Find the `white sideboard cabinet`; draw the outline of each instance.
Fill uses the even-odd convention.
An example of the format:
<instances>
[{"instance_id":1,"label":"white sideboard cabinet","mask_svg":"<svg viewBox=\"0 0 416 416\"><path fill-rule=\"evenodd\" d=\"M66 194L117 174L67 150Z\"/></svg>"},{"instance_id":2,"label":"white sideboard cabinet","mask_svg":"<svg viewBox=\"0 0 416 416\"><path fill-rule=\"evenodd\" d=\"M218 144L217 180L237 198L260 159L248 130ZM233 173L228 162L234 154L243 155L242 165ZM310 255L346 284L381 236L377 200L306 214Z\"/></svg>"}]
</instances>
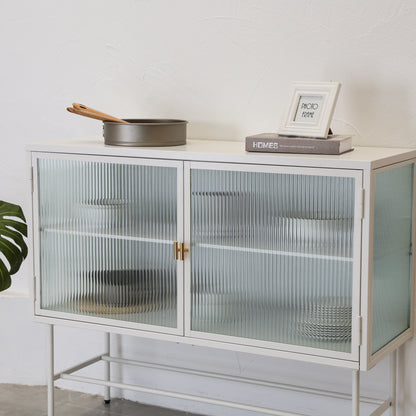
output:
<instances>
[{"instance_id":1,"label":"white sideboard cabinet","mask_svg":"<svg viewBox=\"0 0 416 416\"><path fill-rule=\"evenodd\" d=\"M414 237L414 168L416 149L358 148L339 156L246 153L242 142L208 141L190 141L184 146L160 148L128 148L105 146L99 138L28 145L31 179L34 291L34 313L36 320L49 324L50 350L48 415L53 416L53 385L57 378L100 384L105 387L105 401L109 400L110 386L153 393L157 390L114 382L110 375L110 362L127 364L121 357L114 357L109 350L111 333L137 336L343 367L352 371L351 415L361 415L359 375L390 354L393 368L390 397L374 402L374 410L364 415L377 416L395 408L395 350L413 335L414 267L412 244ZM103 353L62 373L54 374L54 325L70 325L104 331L107 335ZM156 391L160 394L282 416L301 414L285 410L271 409L195 396L182 392ZM75 371L103 359L106 370L102 380L79 376Z\"/></svg>"}]
</instances>

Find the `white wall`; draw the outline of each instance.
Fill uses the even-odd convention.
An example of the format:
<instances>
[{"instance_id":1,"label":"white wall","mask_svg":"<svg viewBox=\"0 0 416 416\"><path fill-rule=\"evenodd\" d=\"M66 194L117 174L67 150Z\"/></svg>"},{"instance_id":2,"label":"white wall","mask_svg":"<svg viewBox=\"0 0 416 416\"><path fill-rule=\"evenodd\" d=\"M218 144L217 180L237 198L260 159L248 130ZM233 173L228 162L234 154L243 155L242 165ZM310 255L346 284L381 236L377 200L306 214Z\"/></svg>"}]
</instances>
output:
<instances>
[{"instance_id":1,"label":"white wall","mask_svg":"<svg viewBox=\"0 0 416 416\"><path fill-rule=\"evenodd\" d=\"M97 135L101 134L101 123L68 114L64 108L75 101L123 117L175 117L189 120L188 137L242 140L248 134L277 130L290 83L294 80L339 80L343 85L335 113L334 130L338 133L354 133L356 145L416 147L416 109L414 76L416 67L416 5L413 0L354 0L348 1L312 0L240 0L122 0L73 0L69 2L49 0L5 2L0 2L0 124L1 140L0 163L0 198L20 204L28 211L24 143L38 140ZM44 327L31 323L29 293L31 274L27 262L14 280L11 290L0 298L0 382L45 383ZM318 382L325 384L326 376L334 383L333 370L310 368L304 365L261 358L147 341L117 338L114 345L126 354L146 356L156 361L169 361L173 358L190 366L216 368L274 379L278 372L291 381L293 375L319 373ZM400 391L402 416L416 416L416 341L405 345L400 376L402 387ZM169 378L166 374L163 379L194 393L205 389L229 398L238 393L249 401L270 393L263 389L221 384L200 386L196 379ZM78 344L88 339L86 352L97 350L101 335L63 329L59 331L63 353L56 363L61 366L83 350ZM127 393L128 397L225 416L225 410ZM154 373L147 373L144 381L151 383L158 379ZM379 377L374 376L368 387L377 386Z\"/></svg>"}]
</instances>

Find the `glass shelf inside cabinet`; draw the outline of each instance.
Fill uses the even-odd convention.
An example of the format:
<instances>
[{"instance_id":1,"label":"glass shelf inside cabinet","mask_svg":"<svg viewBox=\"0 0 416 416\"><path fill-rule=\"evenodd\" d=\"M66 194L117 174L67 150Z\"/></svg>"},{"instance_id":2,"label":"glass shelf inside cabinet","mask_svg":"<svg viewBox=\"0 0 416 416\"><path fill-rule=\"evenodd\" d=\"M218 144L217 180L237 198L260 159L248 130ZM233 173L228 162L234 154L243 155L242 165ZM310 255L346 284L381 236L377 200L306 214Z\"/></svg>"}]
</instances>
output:
<instances>
[{"instance_id":1,"label":"glass shelf inside cabinet","mask_svg":"<svg viewBox=\"0 0 416 416\"><path fill-rule=\"evenodd\" d=\"M52 233L59 233L83 236L88 236L100 238L121 239L139 241L172 245L175 240L174 236L176 233L176 224L159 223L153 224L149 222L146 224L148 228L147 230L137 224L130 226L126 225L110 227L110 226L105 228L92 224L91 225L85 224L81 221L69 221L65 224L49 225L40 229L41 232Z\"/></svg>"},{"instance_id":2,"label":"glass shelf inside cabinet","mask_svg":"<svg viewBox=\"0 0 416 416\"><path fill-rule=\"evenodd\" d=\"M191 241L193 246L216 248L222 250L231 250L303 257L331 258L343 261L352 261L352 249L354 221L353 216L353 180L349 178L316 177L297 175L233 172L210 172L211 177L204 171L195 171L192 177L191 209L192 221ZM204 186L214 190L199 192Z\"/></svg>"},{"instance_id":3,"label":"glass shelf inside cabinet","mask_svg":"<svg viewBox=\"0 0 416 416\"><path fill-rule=\"evenodd\" d=\"M40 231L119 239L119 238L170 244L176 240L177 205L176 186L176 172L175 168L66 160L39 159L38 166L40 197L39 201L40 221Z\"/></svg>"}]
</instances>

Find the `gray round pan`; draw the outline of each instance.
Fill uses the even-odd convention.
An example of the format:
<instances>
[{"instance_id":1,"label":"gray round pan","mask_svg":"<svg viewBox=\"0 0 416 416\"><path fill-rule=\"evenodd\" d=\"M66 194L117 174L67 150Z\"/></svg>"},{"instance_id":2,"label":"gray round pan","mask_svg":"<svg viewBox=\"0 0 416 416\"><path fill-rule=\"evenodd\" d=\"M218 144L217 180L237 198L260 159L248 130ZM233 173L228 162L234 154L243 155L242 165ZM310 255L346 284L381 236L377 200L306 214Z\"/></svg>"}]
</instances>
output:
<instances>
[{"instance_id":1,"label":"gray round pan","mask_svg":"<svg viewBox=\"0 0 416 416\"><path fill-rule=\"evenodd\" d=\"M174 146L186 144L186 129L187 121L183 120L167 119L125 119L128 123L115 122L111 121L104 121L103 134L105 144L117 146L170 146Z\"/></svg>"}]
</instances>

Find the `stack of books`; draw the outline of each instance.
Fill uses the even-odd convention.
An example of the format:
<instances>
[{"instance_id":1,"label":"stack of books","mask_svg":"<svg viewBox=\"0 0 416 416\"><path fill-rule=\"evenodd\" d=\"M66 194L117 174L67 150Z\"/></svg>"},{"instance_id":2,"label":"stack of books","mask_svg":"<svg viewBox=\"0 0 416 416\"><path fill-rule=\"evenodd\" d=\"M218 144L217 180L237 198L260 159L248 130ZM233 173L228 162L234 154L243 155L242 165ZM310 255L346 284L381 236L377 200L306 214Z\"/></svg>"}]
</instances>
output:
<instances>
[{"instance_id":1,"label":"stack of books","mask_svg":"<svg viewBox=\"0 0 416 416\"><path fill-rule=\"evenodd\" d=\"M338 155L353 150L352 143L352 136L342 135L332 135L325 139L299 137L283 136L276 133L264 133L246 137L246 151L251 152L293 153L312 154L321 154Z\"/></svg>"}]
</instances>

